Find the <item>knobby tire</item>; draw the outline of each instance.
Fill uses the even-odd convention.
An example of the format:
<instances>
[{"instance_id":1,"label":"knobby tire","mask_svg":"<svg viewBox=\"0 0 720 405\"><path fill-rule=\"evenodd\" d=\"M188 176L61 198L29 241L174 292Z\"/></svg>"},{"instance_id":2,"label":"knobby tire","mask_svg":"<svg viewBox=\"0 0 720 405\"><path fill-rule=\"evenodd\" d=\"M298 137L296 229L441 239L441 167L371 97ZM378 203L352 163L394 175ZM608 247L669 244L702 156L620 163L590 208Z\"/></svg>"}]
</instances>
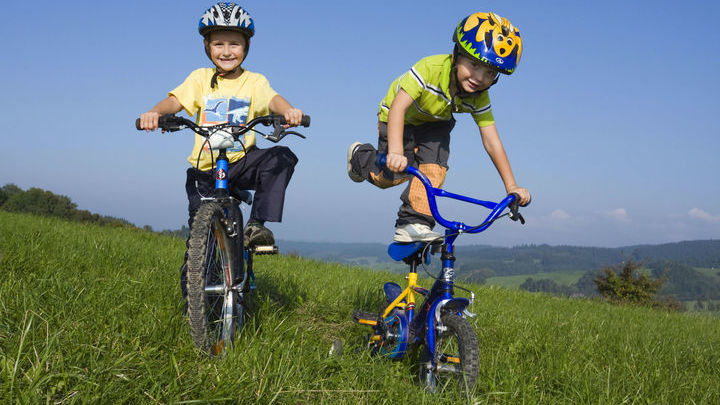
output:
<instances>
[{"instance_id":1,"label":"knobby tire","mask_svg":"<svg viewBox=\"0 0 720 405\"><path fill-rule=\"evenodd\" d=\"M192 338L196 346L205 352L214 355L223 355L232 344L235 334L238 330L242 311L239 293L229 289L232 277L242 268L242 255L235 239L242 240L242 236L233 238L226 232L225 220L226 216L221 205L215 202L202 204L196 213L193 222L189 242L187 268L187 288L188 314ZM240 228L239 235L243 235Z\"/></svg>"},{"instance_id":2,"label":"knobby tire","mask_svg":"<svg viewBox=\"0 0 720 405\"><path fill-rule=\"evenodd\" d=\"M446 312L441 317L441 322L447 329L437 334L436 339L435 361L436 367L431 374L425 367L421 367L421 380L425 382L431 391L440 391L455 384L462 391L469 392L474 386L477 380L479 372L479 348L476 334L468 320L454 313Z\"/></svg>"}]
</instances>

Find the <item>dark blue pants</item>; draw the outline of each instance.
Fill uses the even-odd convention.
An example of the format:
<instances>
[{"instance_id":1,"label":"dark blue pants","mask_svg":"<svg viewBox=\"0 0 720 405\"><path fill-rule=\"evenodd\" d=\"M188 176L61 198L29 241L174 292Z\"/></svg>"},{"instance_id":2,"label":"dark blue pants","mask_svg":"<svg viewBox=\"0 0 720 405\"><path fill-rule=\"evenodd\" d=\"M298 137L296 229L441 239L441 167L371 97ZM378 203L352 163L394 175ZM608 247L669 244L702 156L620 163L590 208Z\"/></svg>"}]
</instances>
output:
<instances>
[{"instance_id":1,"label":"dark blue pants","mask_svg":"<svg viewBox=\"0 0 720 405\"><path fill-rule=\"evenodd\" d=\"M242 159L229 165L228 170L228 179L233 186L245 190L255 190L251 212L250 220L281 222L286 188L291 178L298 159L290 149L284 146L276 146L268 149L250 148ZM189 204L188 208L189 216L188 223L190 227L193 216L201 204L201 196L211 197L214 193L215 181L212 171L201 171L192 167L187 170L186 188Z\"/></svg>"}]
</instances>

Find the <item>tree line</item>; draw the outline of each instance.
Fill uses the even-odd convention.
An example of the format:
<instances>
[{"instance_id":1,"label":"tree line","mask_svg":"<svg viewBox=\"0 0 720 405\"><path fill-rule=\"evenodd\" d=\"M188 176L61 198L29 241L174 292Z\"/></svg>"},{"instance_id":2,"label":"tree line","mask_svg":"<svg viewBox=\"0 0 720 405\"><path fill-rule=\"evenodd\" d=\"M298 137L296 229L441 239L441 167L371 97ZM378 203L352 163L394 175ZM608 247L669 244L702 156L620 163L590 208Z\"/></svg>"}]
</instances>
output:
<instances>
[{"instance_id":1,"label":"tree line","mask_svg":"<svg viewBox=\"0 0 720 405\"><path fill-rule=\"evenodd\" d=\"M101 215L84 210L78 209L76 204L68 197L35 187L24 190L14 184L7 184L0 188L0 209L4 211L62 218L67 220L114 227L140 228L124 219L110 216ZM157 231L156 233L185 239L190 234L187 226L183 225L180 229ZM155 232L148 224L140 229L151 232Z\"/></svg>"},{"instance_id":2,"label":"tree line","mask_svg":"<svg viewBox=\"0 0 720 405\"><path fill-rule=\"evenodd\" d=\"M124 219L101 215L78 209L77 204L73 203L69 197L62 195L58 195L51 192L38 188L30 188L26 191L13 184L6 184L0 190L0 209L10 212L23 213L61 218L69 220L115 227L136 227Z\"/></svg>"},{"instance_id":3,"label":"tree line","mask_svg":"<svg viewBox=\"0 0 720 405\"><path fill-rule=\"evenodd\" d=\"M615 248L584 247L572 246L526 245L509 248L474 246L460 246L456 249L462 249L462 254L457 267L458 273L464 273L466 278L473 281L482 281L483 277L518 275L546 272L563 272L586 271L604 268L629 260L644 262L651 260L662 260L680 263L693 267L720 268L720 240L698 240L654 245L640 245ZM475 277L472 273L478 273Z\"/></svg>"}]
</instances>

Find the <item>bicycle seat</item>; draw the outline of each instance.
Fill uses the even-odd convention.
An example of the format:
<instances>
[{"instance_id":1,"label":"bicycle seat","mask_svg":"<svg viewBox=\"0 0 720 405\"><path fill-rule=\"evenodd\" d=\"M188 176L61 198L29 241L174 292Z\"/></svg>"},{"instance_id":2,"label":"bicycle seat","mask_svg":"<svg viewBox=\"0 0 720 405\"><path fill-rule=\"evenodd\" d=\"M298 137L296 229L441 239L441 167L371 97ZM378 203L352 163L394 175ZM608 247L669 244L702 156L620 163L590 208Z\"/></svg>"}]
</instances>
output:
<instances>
[{"instance_id":1,"label":"bicycle seat","mask_svg":"<svg viewBox=\"0 0 720 405\"><path fill-rule=\"evenodd\" d=\"M404 243L392 242L388 248L388 255L394 260L399 261L408 259L417 254L419 256L427 244L434 244L431 242L416 242ZM425 263L430 265L430 255L425 254ZM435 251L434 247L429 250ZM421 260L417 260L419 265Z\"/></svg>"},{"instance_id":2,"label":"bicycle seat","mask_svg":"<svg viewBox=\"0 0 720 405\"><path fill-rule=\"evenodd\" d=\"M253 200L253 196L251 192L247 190L243 190L238 188L234 186L231 186L230 192L231 196L241 201L241 202L245 202L247 205L251 205Z\"/></svg>"}]
</instances>

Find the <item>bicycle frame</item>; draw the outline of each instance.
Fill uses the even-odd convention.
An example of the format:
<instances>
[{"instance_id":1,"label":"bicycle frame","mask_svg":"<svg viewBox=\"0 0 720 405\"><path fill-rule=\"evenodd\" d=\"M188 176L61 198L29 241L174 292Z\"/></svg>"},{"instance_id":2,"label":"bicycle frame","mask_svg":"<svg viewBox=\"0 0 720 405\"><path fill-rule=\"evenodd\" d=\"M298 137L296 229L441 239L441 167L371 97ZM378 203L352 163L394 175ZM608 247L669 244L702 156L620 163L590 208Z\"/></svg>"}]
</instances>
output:
<instances>
[{"instance_id":1,"label":"bicycle frame","mask_svg":"<svg viewBox=\"0 0 720 405\"><path fill-rule=\"evenodd\" d=\"M510 206L512 219L524 221L517 211L517 195L511 194L498 203L476 199L433 187L428 178L415 167L409 166L404 171L417 178L425 187L429 205L432 215L438 223L446 228L441 247L441 257L442 269L429 291L417 285L417 266L424 261L428 263L426 243L402 244L394 243L389 246L388 253L394 260L403 260L410 265L407 287L400 292L401 287L394 283L386 283L384 289L390 304L386 307L381 316L386 321L399 309L404 311L404 316L408 331L406 341L400 341L397 348L389 357L398 358L404 355L408 344L424 342L428 356L431 360L429 367L435 368L435 350L436 332L441 326L440 316L443 311L451 311L461 315L475 316L466 310L475 296L471 293L471 299L454 297L454 240L462 233L478 233L485 230ZM442 217L437 208L436 197L445 197L482 206L492 211L479 226L470 226L461 222L448 220ZM415 313L416 301L416 293L426 296L417 314ZM384 167L386 163L386 156L378 153L377 166ZM381 336L374 336L370 339L380 340Z\"/></svg>"}]
</instances>

